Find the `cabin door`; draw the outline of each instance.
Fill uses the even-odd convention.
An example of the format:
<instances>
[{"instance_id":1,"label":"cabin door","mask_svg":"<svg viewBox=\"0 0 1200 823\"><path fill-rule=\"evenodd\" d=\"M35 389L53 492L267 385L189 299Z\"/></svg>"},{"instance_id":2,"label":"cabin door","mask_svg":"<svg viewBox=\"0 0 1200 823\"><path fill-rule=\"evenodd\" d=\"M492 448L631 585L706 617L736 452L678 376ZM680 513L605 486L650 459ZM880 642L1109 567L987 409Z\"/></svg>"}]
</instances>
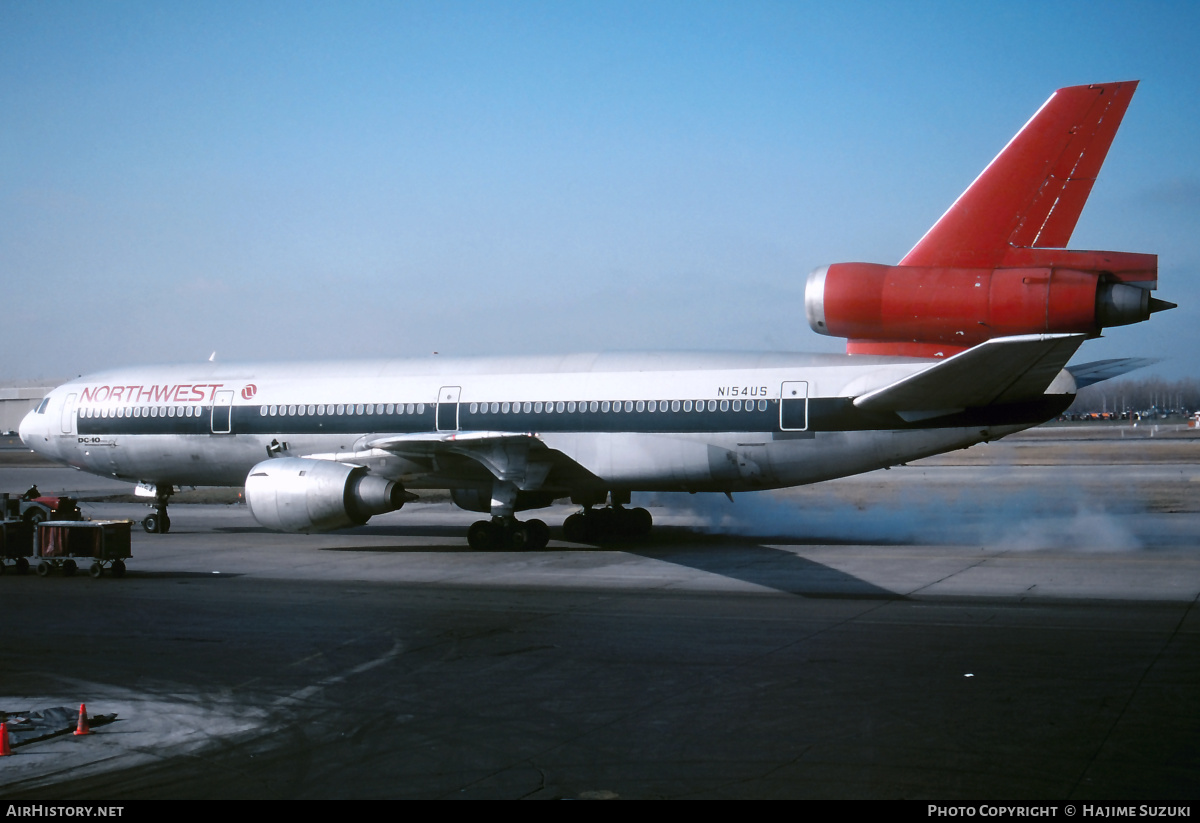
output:
<instances>
[{"instance_id":1,"label":"cabin door","mask_svg":"<svg viewBox=\"0 0 1200 823\"><path fill-rule=\"evenodd\" d=\"M782 382L780 408L780 430L785 431L805 431L808 427L808 382L804 381Z\"/></svg>"},{"instance_id":2,"label":"cabin door","mask_svg":"<svg viewBox=\"0 0 1200 823\"><path fill-rule=\"evenodd\" d=\"M462 388L455 386L443 387L439 390L436 414L436 426L438 431L457 431L459 427L458 417L459 413L459 400Z\"/></svg>"},{"instance_id":3,"label":"cabin door","mask_svg":"<svg viewBox=\"0 0 1200 823\"><path fill-rule=\"evenodd\" d=\"M234 391L218 391L215 395L211 418L211 433L231 433L231 410Z\"/></svg>"}]
</instances>

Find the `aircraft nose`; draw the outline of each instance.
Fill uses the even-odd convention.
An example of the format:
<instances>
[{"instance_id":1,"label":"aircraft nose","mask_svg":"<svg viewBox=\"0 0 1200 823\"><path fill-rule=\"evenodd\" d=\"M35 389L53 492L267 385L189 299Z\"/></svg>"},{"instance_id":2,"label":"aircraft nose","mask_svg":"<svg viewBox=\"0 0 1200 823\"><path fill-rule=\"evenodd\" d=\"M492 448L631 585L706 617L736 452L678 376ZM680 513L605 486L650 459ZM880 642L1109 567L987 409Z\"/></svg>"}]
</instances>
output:
<instances>
[{"instance_id":1,"label":"aircraft nose","mask_svg":"<svg viewBox=\"0 0 1200 823\"><path fill-rule=\"evenodd\" d=\"M38 429L36 417L37 417L36 410L32 410L24 416L18 428L18 434L23 444L27 447L31 448Z\"/></svg>"}]
</instances>

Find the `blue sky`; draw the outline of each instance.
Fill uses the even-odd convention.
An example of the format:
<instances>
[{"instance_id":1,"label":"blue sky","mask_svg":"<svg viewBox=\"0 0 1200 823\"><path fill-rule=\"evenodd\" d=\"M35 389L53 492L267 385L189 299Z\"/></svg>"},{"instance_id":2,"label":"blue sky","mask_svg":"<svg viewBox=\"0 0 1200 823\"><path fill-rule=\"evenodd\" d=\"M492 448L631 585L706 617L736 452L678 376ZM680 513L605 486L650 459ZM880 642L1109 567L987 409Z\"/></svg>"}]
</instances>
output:
<instances>
[{"instance_id":1,"label":"blue sky","mask_svg":"<svg viewBox=\"0 0 1200 823\"><path fill-rule=\"evenodd\" d=\"M1159 253L1161 296L1182 307L1087 344L1076 360L1131 356L1168 358L1153 371L1167 377L1199 376L1200 162L1200 3L928 3L578 2L80 3L8 0L0 6L0 284L9 298L0 343L6 352L38 352L35 359L10 358L4 377L61 377L132 363L225 360L551 352L635 348L841 351L843 342L811 333L804 319L802 287L811 268L837 261L897 262L1056 87L1129 78L1142 80L1071 246Z\"/></svg>"}]
</instances>

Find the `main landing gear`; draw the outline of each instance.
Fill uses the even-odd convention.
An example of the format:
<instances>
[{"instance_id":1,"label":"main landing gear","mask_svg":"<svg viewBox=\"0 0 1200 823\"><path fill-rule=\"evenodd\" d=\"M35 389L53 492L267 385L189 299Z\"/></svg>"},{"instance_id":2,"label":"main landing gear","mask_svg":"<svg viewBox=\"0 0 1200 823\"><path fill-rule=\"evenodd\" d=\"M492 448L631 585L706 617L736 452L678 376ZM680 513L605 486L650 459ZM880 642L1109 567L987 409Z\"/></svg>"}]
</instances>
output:
<instances>
[{"instance_id":1,"label":"main landing gear","mask_svg":"<svg viewBox=\"0 0 1200 823\"><path fill-rule=\"evenodd\" d=\"M173 489L170 485L166 487L172 491L156 491L154 506L154 513L147 515L142 521L143 528L147 533L156 534L164 534L169 532L171 523L167 510L168 501Z\"/></svg>"},{"instance_id":2,"label":"main landing gear","mask_svg":"<svg viewBox=\"0 0 1200 823\"><path fill-rule=\"evenodd\" d=\"M490 520L475 521L468 531L468 542L471 548L477 551L500 550L514 551L531 550L540 550L547 545L550 535L549 528L543 521L536 519L521 522L510 516L495 516Z\"/></svg>"},{"instance_id":3,"label":"main landing gear","mask_svg":"<svg viewBox=\"0 0 1200 823\"><path fill-rule=\"evenodd\" d=\"M642 537L650 533L653 523L652 515L644 508L627 509L619 505L597 509L586 507L584 511L573 514L567 518L563 525L564 538L571 542L595 542L617 538L635 538Z\"/></svg>"}]
</instances>

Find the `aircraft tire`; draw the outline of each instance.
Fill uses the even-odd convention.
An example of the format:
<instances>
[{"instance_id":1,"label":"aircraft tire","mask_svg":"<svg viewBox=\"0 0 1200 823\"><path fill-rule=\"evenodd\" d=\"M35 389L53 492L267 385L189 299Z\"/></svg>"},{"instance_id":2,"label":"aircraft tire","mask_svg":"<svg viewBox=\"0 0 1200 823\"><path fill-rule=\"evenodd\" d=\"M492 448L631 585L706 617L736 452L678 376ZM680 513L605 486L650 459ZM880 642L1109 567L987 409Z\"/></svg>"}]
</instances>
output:
<instances>
[{"instance_id":1,"label":"aircraft tire","mask_svg":"<svg viewBox=\"0 0 1200 823\"><path fill-rule=\"evenodd\" d=\"M154 514L149 514L142 521L142 525L145 532L152 534L160 533L161 526L158 515Z\"/></svg>"},{"instance_id":2,"label":"aircraft tire","mask_svg":"<svg viewBox=\"0 0 1200 823\"><path fill-rule=\"evenodd\" d=\"M523 551L531 548L531 544L530 535L525 524L515 521L513 525L507 532L505 543L507 548L512 551Z\"/></svg>"},{"instance_id":3,"label":"aircraft tire","mask_svg":"<svg viewBox=\"0 0 1200 823\"><path fill-rule=\"evenodd\" d=\"M164 513L161 518L160 530L164 535L170 531L171 523L169 516Z\"/></svg>"},{"instance_id":4,"label":"aircraft tire","mask_svg":"<svg viewBox=\"0 0 1200 823\"><path fill-rule=\"evenodd\" d=\"M629 511L629 516L633 535L641 537L649 534L652 528L653 523L653 519L648 510L639 507Z\"/></svg>"},{"instance_id":5,"label":"aircraft tire","mask_svg":"<svg viewBox=\"0 0 1200 823\"><path fill-rule=\"evenodd\" d=\"M619 531L619 516L616 510L609 508L593 509L588 525L589 539L593 541L608 539Z\"/></svg>"},{"instance_id":6,"label":"aircraft tire","mask_svg":"<svg viewBox=\"0 0 1200 823\"><path fill-rule=\"evenodd\" d=\"M545 548L550 538L550 533L549 528L544 522L539 519L533 519L525 522L524 527L528 537L527 550L537 551Z\"/></svg>"},{"instance_id":7,"label":"aircraft tire","mask_svg":"<svg viewBox=\"0 0 1200 823\"><path fill-rule=\"evenodd\" d=\"M103 573L103 566L98 562L93 562L89 568L89 575L95 579L99 579Z\"/></svg>"},{"instance_id":8,"label":"aircraft tire","mask_svg":"<svg viewBox=\"0 0 1200 823\"><path fill-rule=\"evenodd\" d=\"M589 528L587 517L582 513L577 512L569 516L563 523L563 536L568 541L578 543L582 543L587 542L588 538Z\"/></svg>"},{"instance_id":9,"label":"aircraft tire","mask_svg":"<svg viewBox=\"0 0 1200 823\"><path fill-rule=\"evenodd\" d=\"M470 548L476 551L490 551L497 548L497 539L491 522L484 520L479 520L472 524L468 530L467 537Z\"/></svg>"}]
</instances>

